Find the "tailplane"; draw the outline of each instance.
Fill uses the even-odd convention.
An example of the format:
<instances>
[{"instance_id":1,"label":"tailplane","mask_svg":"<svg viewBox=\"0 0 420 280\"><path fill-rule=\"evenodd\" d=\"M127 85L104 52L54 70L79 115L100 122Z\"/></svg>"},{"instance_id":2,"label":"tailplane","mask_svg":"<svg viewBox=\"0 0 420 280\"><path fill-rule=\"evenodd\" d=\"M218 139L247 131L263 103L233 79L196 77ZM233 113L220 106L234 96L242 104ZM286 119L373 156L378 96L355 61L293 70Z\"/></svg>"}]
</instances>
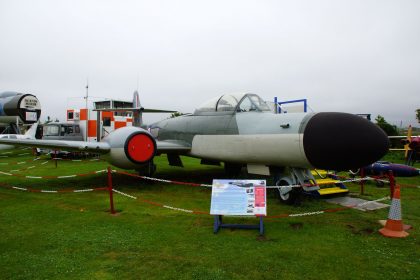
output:
<instances>
[{"instance_id":1,"label":"tailplane","mask_svg":"<svg viewBox=\"0 0 420 280\"><path fill-rule=\"evenodd\" d=\"M145 113L173 113L178 111L169 110L151 109L141 107L138 91L134 91L133 96L133 103L132 108L115 108L97 109L93 110L96 111L104 111L115 112L119 111L120 112L124 112L131 111L133 114L133 126L139 127L143 125L142 114Z\"/></svg>"},{"instance_id":2,"label":"tailplane","mask_svg":"<svg viewBox=\"0 0 420 280\"><path fill-rule=\"evenodd\" d=\"M144 108L143 108L140 103L138 91L135 91L133 95L133 110L132 108L133 114L133 126L135 126L140 127L143 123L142 114L145 113L174 113L178 111L168 110L154 109Z\"/></svg>"}]
</instances>

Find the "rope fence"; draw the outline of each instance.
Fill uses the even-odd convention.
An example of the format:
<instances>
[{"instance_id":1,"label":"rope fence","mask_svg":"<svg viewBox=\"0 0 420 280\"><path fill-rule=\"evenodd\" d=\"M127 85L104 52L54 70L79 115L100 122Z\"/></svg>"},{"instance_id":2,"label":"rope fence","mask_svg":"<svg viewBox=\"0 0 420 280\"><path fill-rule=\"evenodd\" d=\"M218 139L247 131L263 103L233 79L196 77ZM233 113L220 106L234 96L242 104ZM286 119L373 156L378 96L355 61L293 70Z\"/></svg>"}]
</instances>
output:
<instances>
[{"instance_id":1,"label":"rope fence","mask_svg":"<svg viewBox=\"0 0 420 280\"><path fill-rule=\"evenodd\" d=\"M114 188L112 181L112 173L158 182L179 185L212 188L211 184L203 184L163 179L139 175L123 171L113 170L109 167L106 169L78 174L54 176L35 176L15 174L9 172L28 170L36 167L32 165L24 169L18 169L7 172L0 171L0 175L17 177L31 179L63 179L88 176L98 174L107 173L108 187L103 187L80 189L47 190L27 188L12 186L0 183L0 186L11 189L37 193L81 193L97 191L108 191L110 199L110 210L111 214L116 214L114 206L113 193L151 205L175 211L193 214L204 215L210 215L210 213L204 211L187 209L164 204L140 198L123 192ZM332 213L362 206L366 204L377 202L389 199L388 196L379 199L349 206L302 213L290 213L267 216L265 217L269 219L291 217L301 217L318 215L328 213ZM391 194L395 181L393 175L389 174L386 181L384 178L373 177L351 178L340 176L341 180L334 181L335 184L346 183L363 183L367 181L372 181L381 180L391 184ZM312 186L323 185L322 184L313 184L282 186L265 186L269 189L277 189L283 187L290 187L295 188L305 186ZM15 163L19 165L41 160L36 158L31 161L24 161ZM47 164L50 161L43 161L41 165Z\"/></svg>"}]
</instances>

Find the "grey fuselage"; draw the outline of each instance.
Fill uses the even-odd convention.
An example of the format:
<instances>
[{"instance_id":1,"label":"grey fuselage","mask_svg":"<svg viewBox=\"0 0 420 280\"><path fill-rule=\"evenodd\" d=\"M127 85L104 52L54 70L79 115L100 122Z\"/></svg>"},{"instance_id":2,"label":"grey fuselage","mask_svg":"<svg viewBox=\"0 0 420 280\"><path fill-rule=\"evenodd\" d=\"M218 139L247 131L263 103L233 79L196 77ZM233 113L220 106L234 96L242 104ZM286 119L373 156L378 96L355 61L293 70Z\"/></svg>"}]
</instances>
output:
<instances>
[{"instance_id":1,"label":"grey fuselage","mask_svg":"<svg viewBox=\"0 0 420 280\"><path fill-rule=\"evenodd\" d=\"M150 131L158 141L175 141L184 145L189 145L191 149L183 153L189 156L210 160L242 164L260 165L278 167L320 168L334 170L345 170L362 167L365 162L373 162L379 159L387 152L389 143L385 133L376 125L358 116L350 114L333 112L276 114L270 111L260 98L254 94L245 94L241 96L226 95L215 101L207 103L204 109L197 109L194 114L186 115L161 121L150 126ZM237 102L230 102L237 105L225 107L234 97Z\"/></svg>"},{"instance_id":2,"label":"grey fuselage","mask_svg":"<svg viewBox=\"0 0 420 280\"><path fill-rule=\"evenodd\" d=\"M187 115L161 121L154 124L152 131L159 141L172 140L182 141L191 145L191 150L186 155L212 160L246 164L259 164L277 166L288 166L311 167L304 153L302 143L305 124L312 114L296 113L298 114L279 115L269 112L216 112Z\"/></svg>"}]
</instances>

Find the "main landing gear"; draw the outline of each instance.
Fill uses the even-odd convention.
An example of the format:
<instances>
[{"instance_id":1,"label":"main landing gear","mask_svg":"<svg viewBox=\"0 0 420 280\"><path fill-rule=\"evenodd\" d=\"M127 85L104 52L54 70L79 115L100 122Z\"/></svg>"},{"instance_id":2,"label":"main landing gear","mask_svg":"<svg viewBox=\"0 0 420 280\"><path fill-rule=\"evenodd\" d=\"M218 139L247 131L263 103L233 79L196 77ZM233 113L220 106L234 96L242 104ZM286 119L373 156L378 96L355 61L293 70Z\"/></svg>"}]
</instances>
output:
<instances>
[{"instance_id":1,"label":"main landing gear","mask_svg":"<svg viewBox=\"0 0 420 280\"><path fill-rule=\"evenodd\" d=\"M299 196L300 192L300 188L295 187L291 187L293 186L292 179L291 177L284 177L275 182L275 186L279 186L278 191L280 201L286 204L294 204L297 200Z\"/></svg>"},{"instance_id":2,"label":"main landing gear","mask_svg":"<svg viewBox=\"0 0 420 280\"><path fill-rule=\"evenodd\" d=\"M152 176L155 172L157 168L153 161L154 160L152 160L147 163L136 169L136 170L140 176Z\"/></svg>"}]
</instances>

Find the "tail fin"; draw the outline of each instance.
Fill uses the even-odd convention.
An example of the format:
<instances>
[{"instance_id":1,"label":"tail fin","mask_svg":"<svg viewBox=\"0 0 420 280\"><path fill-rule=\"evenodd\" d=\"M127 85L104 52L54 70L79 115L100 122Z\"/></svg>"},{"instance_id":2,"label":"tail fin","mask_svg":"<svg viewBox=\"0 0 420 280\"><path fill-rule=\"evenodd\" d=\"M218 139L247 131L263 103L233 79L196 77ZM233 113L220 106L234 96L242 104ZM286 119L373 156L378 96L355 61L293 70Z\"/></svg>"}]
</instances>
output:
<instances>
[{"instance_id":1,"label":"tail fin","mask_svg":"<svg viewBox=\"0 0 420 280\"><path fill-rule=\"evenodd\" d=\"M142 117L142 108L140 103L138 91L136 89L133 94L133 126L138 127L140 127L143 122Z\"/></svg>"},{"instance_id":2,"label":"tail fin","mask_svg":"<svg viewBox=\"0 0 420 280\"><path fill-rule=\"evenodd\" d=\"M31 139L35 139L36 131L37 133L38 122L35 123L26 131L24 135L29 137Z\"/></svg>"},{"instance_id":3,"label":"tail fin","mask_svg":"<svg viewBox=\"0 0 420 280\"><path fill-rule=\"evenodd\" d=\"M139 109L141 108L141 104L140 103L138 91L136 91L138 90L134 91L133 96L133 108L138 109Z\"/></svg>"}]
</instances>

